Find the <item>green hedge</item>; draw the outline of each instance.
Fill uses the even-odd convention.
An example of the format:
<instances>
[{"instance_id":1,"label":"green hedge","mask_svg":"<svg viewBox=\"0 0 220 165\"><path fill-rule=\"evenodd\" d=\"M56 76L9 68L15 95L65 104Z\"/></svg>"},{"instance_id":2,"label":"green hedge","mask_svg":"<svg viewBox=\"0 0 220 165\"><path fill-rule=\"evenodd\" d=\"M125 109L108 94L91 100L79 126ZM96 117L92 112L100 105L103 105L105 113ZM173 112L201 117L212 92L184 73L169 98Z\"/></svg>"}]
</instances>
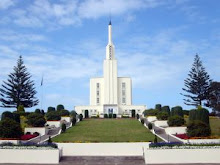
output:
<instances>
[{"instance_id":1,"label":"green hedge","mask_svg":"<svg viewBox=\"0 0 220 165\"><path fill-rule=\"evenodd\" d=\"M185 121L183 117L176 115L175 116L171 116L168 118L168 122L167 122L169 126L181 126L185 124Z\"/></svg>"},{"instance_id":2,"label":"green hedge","mask_svg":"<svg viewBox=\"0 0 220 165\"><path fill-rule=\"evenodd\" d=\"M184 117L183 110L181 106L176 106L172 108L171 111L170 116L173 116L177 115L183 117Z\"/></svg>"}]
</instances>

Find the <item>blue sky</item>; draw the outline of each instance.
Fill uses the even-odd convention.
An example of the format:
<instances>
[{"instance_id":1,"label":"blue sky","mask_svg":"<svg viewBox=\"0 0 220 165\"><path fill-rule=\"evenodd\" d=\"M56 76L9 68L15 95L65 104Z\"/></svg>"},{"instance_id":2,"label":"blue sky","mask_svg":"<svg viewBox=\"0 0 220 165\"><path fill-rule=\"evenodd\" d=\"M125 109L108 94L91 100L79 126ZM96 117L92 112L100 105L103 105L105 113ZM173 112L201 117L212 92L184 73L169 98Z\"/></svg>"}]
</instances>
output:
<instances>
[{"instance_id":1,"label":"blue sky","mask_svg":"<svg viewBox=\"0 0 220 165\"><path fill-rule=\"evenodd\" d=\"M0 0L0 7L0 82L7 79L7 75L11 72L19 56L22 55L29 72L34 76L32 78L35 82L36 89L38 92L37 96L40 100L43 94L43 107L45 110L49 106L55 106L61 103L69 110L73 109L75 105L89 105L89 81L90 77L102 76L103 61L105 57L105 47L107 43L107 31L109 19L109 13L111 13L113 28L113 39L116 49L116 57L118 61L118 76L132 76L133 88L133 104L147 105L148 108L152 108L157 103L173 106L180 105L187 109L192 108L183 105L183 98L180 94L184 85L184 81L192 65L195 54L198 53L202 60L203 64L213 80L220 81L220 57L219 53L220 41L220 12L219 8L220 4L219 0L195 0L191 1L187 0L71 0L58 0L54 1L50 0L25 0L21 1L5 0ZM40 88L41 76L44 75L44 84L42 89ZM40 105L27 110L29 111L42 106ZM8 110L1 107L0 111Z\"/></svg>"}]
</instances>

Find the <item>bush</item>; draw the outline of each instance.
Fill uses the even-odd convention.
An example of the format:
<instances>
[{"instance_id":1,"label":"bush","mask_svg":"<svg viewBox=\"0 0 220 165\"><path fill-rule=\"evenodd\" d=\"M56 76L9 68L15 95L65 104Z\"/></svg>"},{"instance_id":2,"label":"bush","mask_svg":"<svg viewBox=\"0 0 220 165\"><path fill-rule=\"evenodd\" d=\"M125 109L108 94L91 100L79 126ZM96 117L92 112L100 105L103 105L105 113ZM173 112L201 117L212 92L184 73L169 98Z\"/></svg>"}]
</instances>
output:
<instances>
[{"instance_id":1,"label":"bush","mask_svg":"<svg viewBox=\"0 0 220 165\"><path fill-rule=\"evenodd\" d=\"M13 112L13 118L16 122L20 123L20 114L16 112Z\"/></svg>"},{"instance_id":2,"label":"bush","mask_svg":"<svg viewBox=\"0 0 220 165\"><path fill-rule=\"evenodd\" d=\"M113 114L109 114L109 118L112 118L113 116Z\"/></svg>"},{"instance_id":3,"label":"bush","mask_svg":"<svg viewBox=\"0 0 220 165\"><path fill-rule=\"evenodd\" d=\"M137 114L136 117L138 120L140 118L139 114Z\"/></svg>"},{"instance_id":4,"label":"bush","mask_svg":"<svg viewBox=\"0 0 220 165\"><path fill-rule=\"evenodd\" d=\"M141 121L142 124L146 123L145 122L144 118L142 118Z\"/></svg>"},{"instance_id":5,"label":"bush","mask_svg":"<svg viewBox=\"0 0 220 165\"><path fill-rule=\"evenodd\" d=\"M148 123L148 128L150 131L153 127L152 123Z\"/></svg>"},{"instance_id":6,"label":"bush","mask_svg":"<svg viewBox=\"0 0 220 165\"><path fill-rule=\"evenodd\" d=\"M156 134L154 138L154 143L157 143L158 142Z\"/></svg>"},{"instance_id":7,"label":"bush","mask_svg":"<svg viewBox=\"0 0 220 165\"><path fill-rule=\"evenodd\" d=\"M51 136L49 136L48 141L47 140L48 144L49 144L53 143L52 142Z\"/></svg>"},{"instance_id":8,"label":"bush","mask_svg":"<svg viewBox=\"0 0 220 165\"><path fill-rule=\"evenodd\" d=\"M12 114L10 111L7 111L3 112L1 116L1 120L4 120L5 118L9 118L14 120L13 112Z\"/></svg>"},{"instance_id":9,"label":"bush","mask_svg":"<svg viewBox=\"0 0 220 165\"><path fill-rule=\"evenodd\" d=\"M80 121L84 120L83 119L83 115L81 113L79 116Z\"/></svg>"},{"instance_id":10,"label":"bush","mask_svg":"<svg viewBox=\"0 0 220 165\"><path fill-rule=\"evenodd\" d=\"M161 104L156 104L155 107L156 110L161 111L162 109L161 108Z\"/></svg>"},{"instance_id":11,"label":"bush","mask_svg":"<svg viewBox=\"0 0 220 165\"><path fill-rule=\"evenodd\" d=\"M169 116L170 114L170 107L168 106L164 106L160 109L164 112L167 112Z\"/></svg>"},{"instance_id":12,"label":"bush","mask_svg":"<svg viewBox=\"0 0 220 165\"><path fill-rule=\"evenodd\" d=\"M104 118L108 118L108 114L104 114Z\"/></svg>"},{"instance_id":13,"label":"bush","mask_svg":"<svg viewBox=\"0 0 220 165\"><path fill-rule=\"evenodd\" d=\"M5 118L5 119L0 121L0 137L3 138L20 138L20 137L22 134L22 130L20 124L15 121L14 120L9 118Z\"/></svg>"},{"instance_id":14,"label":"bush","mask_svg":"<svg viewBox=\"0 0 220 165\"><path fill-rule=\"evenodd\" d=\"M113 114L113 118L116 118L118 116L115 114Z\"/></svg>"},{"instance_id":15,"label":"bush","mask_svg":"<svg viewBox=\"0 0 220 165\"><path fill-rule=\"evenodd\" d=\"M76 118L77 115L76 110L75 112L74 110L70 112L70 116L74 118Z\"/></svg>"},{"instance_id":16,"label":"bush","mask_svg":"<svg viewBox=\"0 0 220 165\"><path fill-rule=\"evenodd\" d=\"M167 112L159 112L156 117L157 117L158 120L167 120L169 116Z\"/></svg>"},{"instance_id":17,"label":"bush","mask_svg":"<svg viewBox=\"0 0 220 165\"><path fill-rule=\"evenodd\" d=\"M54 111L50 111L52 112L48 112L46 115L47 120L51 120L58 121L62 118L61 117L59 113L60 112Z\"/></svg>"},{"instance_id":18,"label":"bush","mask_svg":"<svg viewBox=\"0 0 220 165\"><path fill-rule=\"evenodd\" d=\"M36 127L43 127L45 125L46 121L43 115L41 114L36 113L32 113L28 115L27 118L27 123L29 126Z\"/></svg>"},{"instance_id":19,"label":"bush","mask_svg":"<svg viewBox=\"0 0 220 165\"><path fill-rule=\"evenodd\" d=\"M72 125L74 126L76 123L76 118L74 116L72 119Z\"/></svg>"},{"instance_id":20,"label":"bush","mask_svg":"<svg viewBox=\"0 0 220 165\"><path fill-rule=\"evenodd\" d=\"M55 108L53 107L48 107L47 113L54 111L55 111Z\"/></svg>"},{"instance_id":21,"label":"bush","mask_svg":"<svg viewBox=\"0 0 220 165\"><path fill-rule=\"evenodd\" d=\"M30 132L26 132L26 135L32 134Z\"/></svg>"},{"instance_id":22,"label":"bush","mask_svg":"<svg viewBox=\"0 0 220 165\"><path fill-rule=\"evenodd\" d=\"M169 126L181 126L185 124L185 121L183 117L176 115L175 116L171 116L168 118L168 122L167 122Z\"/></svg>"},{"instance_id":23,"label":"bush","mask_svg":"<svg viewBox=\"0 0 220 165\"><path fill-rule=\"evenodd\" d=\"M45 113L43 109L41 111L42 116L43 115L45 115Z\"/></svg>"},{"instance_id":24,"label":"bush","mask_svg":"<svg viewBox=\"0 0 220 165\"><path fill-rule=\"evenodd\" d=\"M35 112L36 113L37 113L41 114L41 110L40 109L36 109Z\"/></svg>"},{"instance_id":25,"label":"bush","mask_svg":"<svg viewBox=\"0 0 220 165\"><path fill-rule=\"evenodd\" d=\"M150 109L146 110L143 112L144 116L156 116L157 115L159 111L156 109Z\"/></svg>"},{"instance_id":26,"label":"bush","mask_svg":"<svg viewBox=\"0 0 220 165\"><path fill-rule=\"evenodd\" d=\"M199 120L195 120L195 121L189 123L187 127L187 136L192 137L206 137L211 135L211 130L209 125Z\"/></svg>"},{"instance_id":27,"label":"bush","mask_svg":"<svg viewBox=\"0 0 220 165\"><path fill-rule=\"evenodd\" d=\"M70 114L71 113L67 110L66 110L63 109L59 111L60 116L69 116Z\"/></svg>"},{"instance_id":28,"label":"bush","mask_svg":"<svg viewBox=\"0 0 220 165\"><path fill-rule=\"evenodd\" d=\"M61 128L63 133L64 132L66 131L66 124L62 123Z\"/></svg>"},{"instance_id":29,"label":"bush","mask_svg":"<svg viewBox=\"0 0 220 165\"><path fill-rule=\"evenodd\" d=\"M33 135L39 136L41 134L38 132L34 132Z\"/></svg>"},{"instance_id":30,"label":"bush","mask_svg":"<svg viewBox=\"0 0 220 165\"><path fill-rule=\"evenodd\" d=\"M171 110L171 111L170 115L173 116L177 115L183 117L184 117L183 110L181 106L175 106L177 107L173 107Z\"/></svg>"},{"instance_id":31,"label":"bush","mask_svg":"<svg viewBox=\"0 0 220 165\"><path fill-rule=\"evenodd\" d=\"M60 105L57 105L57 111L60 111L65 109L63 105L62 104L58 104Z\"/></svg>"},{"instance_id":32,"label":"bush","mask_svg":"<svg viewBox=\"0 0 220 165\"><path fill-rule=\"evenodd\" d=\"M192 121L199 120L209 125L209 112L208 110L204 108L202 108L195 110L191 110L189 113L189 121L194 122Z\"/></svg>"},{"instance_id":33,"label":"bush","mask_svg":"<svg viewBox=\"0 0 220 165\"><path fill-rule=\"evenodd\" d=\"M183 110L183 114L189 116L189 110Z\"/></svg>"}]
</instances>

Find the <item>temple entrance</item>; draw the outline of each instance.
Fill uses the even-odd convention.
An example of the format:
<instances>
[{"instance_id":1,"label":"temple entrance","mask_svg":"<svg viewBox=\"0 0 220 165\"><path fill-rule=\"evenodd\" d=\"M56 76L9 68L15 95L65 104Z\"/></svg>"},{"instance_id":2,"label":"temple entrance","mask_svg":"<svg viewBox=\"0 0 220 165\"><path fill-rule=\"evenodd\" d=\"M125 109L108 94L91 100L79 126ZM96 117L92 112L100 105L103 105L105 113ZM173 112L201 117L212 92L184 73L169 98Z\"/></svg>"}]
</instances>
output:
<instances>
[{"instance_id":1,"label":"temple entrance","mask_svg":"<svg viewBox=\"0 0 220 165\"><path fill-rule=\"evenodd\" d=\"M85 118L88 118L89 116L89 111L87 110L85 110Z\"/></svg>"},{"instance_id":2,"label":"temple entrance","mask_svg":"<svg viewBox=\"0 0 220 165\"><path fill-rule=\"evenodd\" d=\"M134 109L130 112L132 112L132 118L135 118L135 110Z\"/></svg>"}]
</instances>

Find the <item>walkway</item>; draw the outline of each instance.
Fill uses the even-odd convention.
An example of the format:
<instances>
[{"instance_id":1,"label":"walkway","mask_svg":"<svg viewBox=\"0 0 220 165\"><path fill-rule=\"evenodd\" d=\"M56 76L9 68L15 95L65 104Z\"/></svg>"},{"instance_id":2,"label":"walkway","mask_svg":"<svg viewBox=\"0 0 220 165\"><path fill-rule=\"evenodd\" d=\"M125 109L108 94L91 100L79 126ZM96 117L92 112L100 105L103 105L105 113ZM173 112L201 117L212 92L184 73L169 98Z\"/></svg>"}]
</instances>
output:
<instances>
[{"instance_id":1,"label":"walkway","mask_svg":"<svg viewBox=\"0 0 220 165\"><path fill-rule=\"evenodd\" d=\"M156 125L152 122L153 127L155 134L161 137L167 141L168 142L178 142L182 143L183 142L179 140L175 138L174 138L168 134L166 134L165 130L162 128L155 126ZM145 120L146 125L148 125L149 122L146 117Z\"/></svg>"}]
</instances>

